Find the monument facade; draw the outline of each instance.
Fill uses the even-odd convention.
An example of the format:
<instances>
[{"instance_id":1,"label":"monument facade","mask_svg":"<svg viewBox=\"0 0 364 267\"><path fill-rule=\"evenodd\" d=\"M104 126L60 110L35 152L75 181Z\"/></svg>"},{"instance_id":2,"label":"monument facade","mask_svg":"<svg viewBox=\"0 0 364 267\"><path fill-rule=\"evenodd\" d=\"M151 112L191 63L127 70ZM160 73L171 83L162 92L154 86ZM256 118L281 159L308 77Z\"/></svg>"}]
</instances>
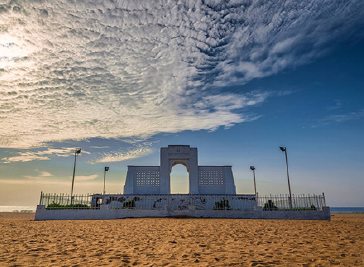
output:
<instances>
[{"instance_id":1,"label":"monument facade","mask_svg":"<svg viewBox=\"0 0 364 267\"><path fill-rule=\"evenodd\" d=\"M188 145L171 145L160 149L160 166L128 166L127 176L124 188L124 194L170 194L170 176L173 166L180 164L185 166L189 175L189 194L236 194L236 188L234 183L234 179L232 171L232 166L198 166L198 153L197 148L192 148Z\"/></svg>"},{"instance_id":2,"label":"monument facade","mask_svg":"<svg viewBox=\"0 0 364 267\"><path fill-rule=\"evenodd\" d=\"M80 195L50 194L41 192L40 202L36 210L35 220L82 219L110 219L148 217L175 217L216 218L279 219L307 219L330 220L330 209L326 204L324 195L293 196L293 198L282 196L259 196L255 194L236 194L236 190L231 166L199 166L197 148L192 148L188 145L170 145L160 149L160 166L128 166L127 175L123 194L105 194ZM180 164L185 166L189 175L189 194L170 194L170 174L173 166Z\"/></svg>"}]
</instances>

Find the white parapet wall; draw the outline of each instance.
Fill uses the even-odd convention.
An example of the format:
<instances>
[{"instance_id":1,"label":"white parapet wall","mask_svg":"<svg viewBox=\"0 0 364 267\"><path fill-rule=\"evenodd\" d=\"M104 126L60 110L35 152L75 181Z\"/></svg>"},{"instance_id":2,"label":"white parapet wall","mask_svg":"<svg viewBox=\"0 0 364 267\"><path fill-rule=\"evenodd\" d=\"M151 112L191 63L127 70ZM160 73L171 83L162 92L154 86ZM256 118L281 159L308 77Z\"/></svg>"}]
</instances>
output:
<instances>
[{"instance_id":1,"label":"white parapet wall","mask_svg":"<svg viewBox=\"0 0 364 267\"><path fill-rule=\"evenodd\" d=\"M149 210L127 209L109 209L108 205L101 205L99 209L46 209L44 205L38 205L35 216L35 221L48 220L92 220L97 219L101 220L110 219L136 218L149 217L181 217L204 218L225 218L248 219L281 219L304 220L330 220L330 207L323 207L319 210L308 210L294 211L290 210L282 211L263 211L261 207L257 207L257 209L249 211L235 210L198 210L192 205L186 210L174 210L167 206L161 210Z\"/></svg>"}]
</instances>

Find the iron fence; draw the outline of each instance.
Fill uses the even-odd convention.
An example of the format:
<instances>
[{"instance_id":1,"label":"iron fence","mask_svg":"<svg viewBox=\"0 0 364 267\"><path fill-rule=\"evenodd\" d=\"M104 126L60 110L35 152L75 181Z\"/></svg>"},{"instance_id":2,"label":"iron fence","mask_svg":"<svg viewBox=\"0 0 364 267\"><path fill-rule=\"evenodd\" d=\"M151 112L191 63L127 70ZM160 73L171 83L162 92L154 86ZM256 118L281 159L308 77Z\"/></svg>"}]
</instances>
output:
<instances>
[{"instance_id":1,"label":"iron fence","mask_svg":"<svg viewBox=\"0 0 364 267\"><path fill-rule=\"evenodd\" d=\"M104 195L100 194L75 195L71 196L67 194L51 194L41 192L40 205L45 205L45 209L99 209L102 204L108 205L108 209L126 209L149 210L163 210L167 208L173 210L187 210L191 209L202 210L231 210L250 211L263 209L263 211L305 210L320 210L326 206L324 194L320 195L293 195L291 199L288 195L261 196L249 195L204 195L180 194L158 195L154 194L146 195L108 194Z\"/></svg>"},{"instance_id":2,"label":"iron fence","mask_svg":"<svg viewBox=\"0 0 364 267\"><path fill-rule=\"evenodd\" d=\"M309 195L292 195L292 198L288 195L281 195L257 196L257 205L262 207L264 211L268 211L291 210L320 210L326 206L324 194L320 195L313 195L307 194Z\"/></svg>"},{"instance_id":3,"label":"iron fence","mask_svg":"<svg viewBox=\"0 0 364 267\"><path fill-rule=\"evenodd\" d=\"M172 210L186 210L190 209L203 210L254 210L256 207L255 195L208 195L180 194L158 195L125 195L122 194L118 195L105 195L105 204L107 204L110 209L127 209L150 210L162 210L168 208Z\"/></svg>"},{"instance_id":4,"label":"iron fence","mask_svg":"<svg viewBox=\"0 0 364 267\"><path fill-rule=\"evenodd\" d=\"M99 208L99 204L98 206L96 205L92 206L92 195L89 194L85 195L73 195L71 198L71 195L67 194L59 194L45 193L41 192L40 203L40 205L45 205L46 210L47 209L89 209L93 208L95 209Z\"/></svg>"},{"instance_id":5,"label":"iron fence","mask_svg":"<svg viewBox=\"0 0 364 267\"><path fill-rule=\"evenodd\" d=\"M192 195L186 194L152 195L135 195L113 194L108 194L104 195L100 194L77 195L71 196L67 194L51 194L41 192L40 205L45 205L45 209L99 209L102 203L107 205L109 209L127 209L150 210L163 210L167 208L174 210L187 210L193 208L197 210L254 210L256 207L255 195Z\"/></svg>"}]
</instances>

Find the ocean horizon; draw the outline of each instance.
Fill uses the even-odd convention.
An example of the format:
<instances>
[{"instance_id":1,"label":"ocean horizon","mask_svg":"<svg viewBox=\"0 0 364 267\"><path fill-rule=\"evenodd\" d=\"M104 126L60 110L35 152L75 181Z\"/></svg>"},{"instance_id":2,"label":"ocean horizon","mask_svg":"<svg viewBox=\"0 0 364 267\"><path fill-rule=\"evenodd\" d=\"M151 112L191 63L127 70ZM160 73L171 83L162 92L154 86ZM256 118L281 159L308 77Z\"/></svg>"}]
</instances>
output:
<instances>
[{"instance_id":1,"label":"ocean horizon","mask_svg":"<svg viewBox=\"0 0 364 267\"><path fill-rule=\"evenodd\" d=\"M0 212L35 212L36 210L36 206L0 206Z\"/></svg>"},{"instance_id":2,"label":"ocean horizon","mask_svg":"<svg viewBox=\"0 0 364 267\"><path fill-rule=\"evenodd\" d=\"M364 213L364 207L330 207L330 212L333 213Z\"/></svg>"},{"instance_id":3,"label":"ocean horizon","mask_svg":"<svg viewBox=\"0 0 364 267\"><path fill-rule=\"evenodd\" d=\"M35 212L36 210L36 206L0 206L0 212ZM332 213L364 213L364 207L330 207L331 214Z\"/></svg>"}]
</instances>

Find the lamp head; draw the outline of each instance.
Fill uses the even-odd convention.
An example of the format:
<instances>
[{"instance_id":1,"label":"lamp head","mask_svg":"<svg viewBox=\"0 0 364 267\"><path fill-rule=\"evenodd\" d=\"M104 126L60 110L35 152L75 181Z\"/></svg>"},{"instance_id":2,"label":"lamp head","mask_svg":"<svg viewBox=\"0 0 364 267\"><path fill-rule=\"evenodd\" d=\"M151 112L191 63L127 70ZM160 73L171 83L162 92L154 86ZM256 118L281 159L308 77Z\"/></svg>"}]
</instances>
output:
<instances>
[{"instance_id":1,"label":"lamp head","mask_svg":"<svg viewBox=\"0 0 364 267\"><path fill-rule=\"evenodd\" d=\"M105 167L105 171L108 171L109 169L109 167Z\"/></svg>"},{"instance_id":2,"label":"lamp head","mask_svg":"<svg viewBox=\"0 0 364 267\"><path fill-rule=\"evenodd\" d=\"M252 170L255 170L255 167L254 166L250 166L251 171Z\"/></svg>"},{"instance_id":3,"label":"lamp head","mask_svg":"<svg viewBox=\"0 0 364 267\"><path fill-rule=\"evenodd\" d=\"M286 151L286 147L278 147L280 148L282 152Z\"/></svg>"},{"instance_id":4,"label":"lamp head","mask_svg":"<svg viewBox=\"0 0 364 267\"><path fill-rule=\"evenodd\" d=\"M77 149L75 151L76 154L80 154L81 152L81 148Z\"/></svg>"}]
</instances>

